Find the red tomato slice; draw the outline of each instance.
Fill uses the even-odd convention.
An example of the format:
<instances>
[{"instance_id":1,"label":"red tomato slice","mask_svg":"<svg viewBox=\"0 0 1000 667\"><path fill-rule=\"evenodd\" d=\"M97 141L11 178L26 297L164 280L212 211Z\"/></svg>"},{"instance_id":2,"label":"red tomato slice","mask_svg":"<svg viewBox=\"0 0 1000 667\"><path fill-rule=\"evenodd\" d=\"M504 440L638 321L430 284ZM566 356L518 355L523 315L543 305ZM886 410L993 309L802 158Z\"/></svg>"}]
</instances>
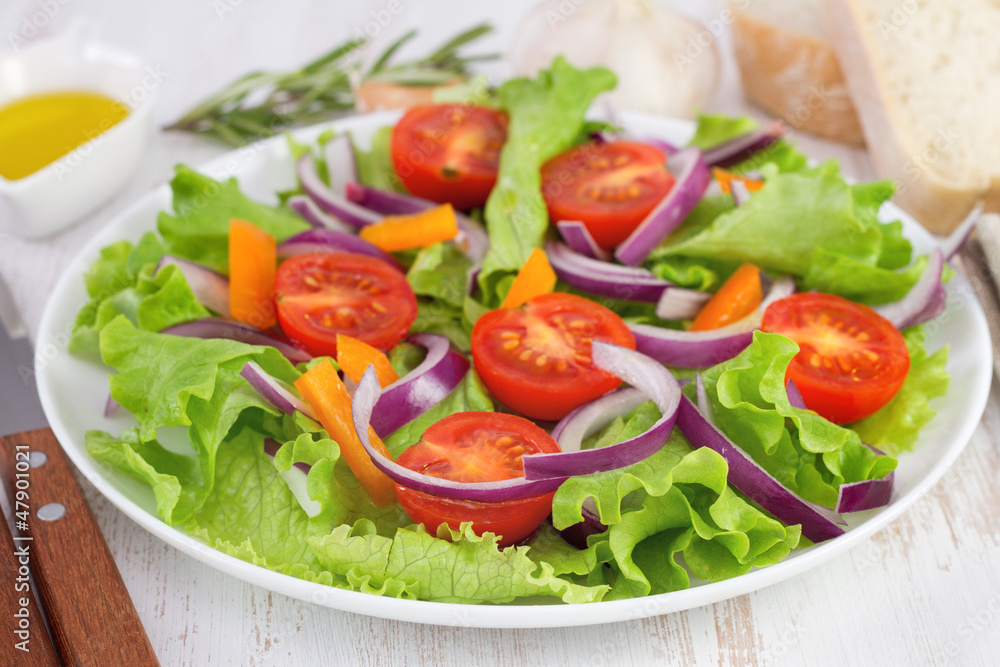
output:
<instances>
[{"instance_id":1,"label":"red tomato slice","mask_svg":"<svg viewBox=\"0 0 1000 667\"><path fill-rule=\"evenodd\" d=\"M579 296L563 293L550 293L532 298L522 308L493 310L480 317L474 327L471 340L473 364L488 388L501 401L515 410L531 418L547 420L561 419L573 409L618 387L620 379L595 367L591 355L591 341L600 340L635 349L634 337L620 317L605 307Z\"/></svg>"},{"instance_id":2,"label":"red tomato slice","mask_svg":"<svg viewBox=\"0 0 1000 667\"><path fill-rule=\"evenodd\" d=\"M416 317L417 307L415 295L401 272L382 260L362 255L343 253L313 253L288 258L277 269L274 293L278 320L283 332L313 354L336 356L336 334L347 335L383 350L391 348L405 336Z\"/></svg>"},{"instance_id":3,"label":"red tomato slice","mask_svg":"<svg viewBox=\"0 0 1000 667\"><path fill-rule=\"evenodd\" d=\"M856 421L877 412L896 394L906 378L911 364L903 336L891 323L870 308L834 295L819 293L800 293L775 302L764 312L762 330L787 336L799 344L801 350L792 360L786 373L786 379L794 381L808 407L834 423L842 424Z\"/></svg>"},{"instance_id":4,"label":"red tomato slice","mask_svg":"<svg viewBox=\"0 0 1000 667\"><path fill-rule=\"evenodd\" d=\"M458 104L413 106L397 123L392 132L391 143L391 156L394 168L402 183L411 194L441 203L450 202L456 209L465 210L484 205L496 181L500 152L507 135L508 116L494 109Z\"/></svg>"},{"instance_id":5,"label":"red tomato slice","mask_svg":"<svg viewBox=\"0 0 1000 667\"><path fill-rule=\"evenodd\" d=\"M557 443L544 431L530 421L513 415L485 412L465 412L454 414L434 424L425 431L420 441L403 452L398 461L400 465L427 475L462 482L479 482L498 481L523 476L522 455L538 453L557 453L561 451ZM457 529L463 521L472 521L475 534L489 532L503 536L499 546L510 546L534 532L551 511L552 493L537 497L501 503L483 503L440 498L397 485L397 496L400 504L414 522L423 524L433 535L441 522Z\"/></svg>"},{"instance_id":6,"label":"red tomato slice","mask_svg":"<svg viewBox=\"0 0 1000 667\"><path fill-rule=\"evenodd\" d=\"M655 147L638 142L617 141L608 143L587 143L565 152L549 160L542 168L542 191L552 221L569 220L582 221L597 243L606 250L611 250L625 240L638 225L667 194L676 181L666 166L667 155Z\"/></svg>"}]
</instances>

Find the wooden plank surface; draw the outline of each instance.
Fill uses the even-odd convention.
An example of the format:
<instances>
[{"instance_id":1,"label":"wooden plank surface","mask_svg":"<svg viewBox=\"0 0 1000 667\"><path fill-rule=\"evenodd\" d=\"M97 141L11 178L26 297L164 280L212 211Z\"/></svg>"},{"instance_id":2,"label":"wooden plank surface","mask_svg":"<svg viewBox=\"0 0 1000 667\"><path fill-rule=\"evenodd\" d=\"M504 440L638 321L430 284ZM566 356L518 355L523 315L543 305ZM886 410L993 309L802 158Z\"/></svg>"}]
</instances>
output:
<instances>
[{"instance_id":1,"label":"wooden plank surface","mask_svg":"<svg viewBox=\"0 0 1000 667\"><path fill-rule=\"evenodd\" d=\"M1000 570L997 556L1000 539L1000 454L1000 393L993 391L984 421L964 454L933 490L887 529L856 549L790 581L713 606L649 619L584 628L537 630L499 630L433 627L363 617L292 600L231 578L165 545L135 525L84 480L84 489L161 663L173 665L390 665L563 664L586 665L649 664L763 665L768 664L976 665L994 663L1000 648ZM165 125L202 96L249 69L286 67L300 63L371 23L387 1L297 0L280 3L181 0L157 4L107 0L60 4L50 20L37 0L5 0L0 6L0 54L10 51L10 37L44 21L39 33L64 28L75 18L89 16L102 21L107 39L140 54L161 74L156 124ZM71 231L45 242L26 242L11 236L0 237L0 273L10 283L30 331L36 333L44 302L65 262L107 220L151 188L166 181L178 160L197 165L224 150L188 136L162 135L151 140L148 153L127 189L105 208ZM423 33L415 49L423 49L491 12L498 31L485 48L506 50L532 0L489 4L447 0L400 0L401 10L376 31L382 44L415 26ZM800 146L817 158L836 157L855 178L873 176L866 152L800 135ZM727 60L711 110L762 115L744 102L732 63ZM724 19L722 0L688 3L670 2L707 20ZM729 49L725 33L719 46Z\"/></svg>"}]
</instances>

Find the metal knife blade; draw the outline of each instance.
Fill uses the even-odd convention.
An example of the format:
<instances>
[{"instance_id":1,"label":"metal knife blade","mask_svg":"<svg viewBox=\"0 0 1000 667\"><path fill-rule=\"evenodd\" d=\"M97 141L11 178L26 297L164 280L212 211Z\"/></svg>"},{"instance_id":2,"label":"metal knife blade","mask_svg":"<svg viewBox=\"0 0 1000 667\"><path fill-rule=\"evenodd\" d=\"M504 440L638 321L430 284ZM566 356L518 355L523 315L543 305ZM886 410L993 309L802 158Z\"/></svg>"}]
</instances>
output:
<instances>
[{"instance_id":1,"label":"metal knife blade","mask_svg":"<svg viewBox=\"0 0 1000 667\"><path fill-rule=\"evenodd\" d=\"M0 435L30 430L47 426L47 422L39 400L35 378L32 347L27 338L12 339L4 327L0 325Z\"/></svg>"}]
</instances>

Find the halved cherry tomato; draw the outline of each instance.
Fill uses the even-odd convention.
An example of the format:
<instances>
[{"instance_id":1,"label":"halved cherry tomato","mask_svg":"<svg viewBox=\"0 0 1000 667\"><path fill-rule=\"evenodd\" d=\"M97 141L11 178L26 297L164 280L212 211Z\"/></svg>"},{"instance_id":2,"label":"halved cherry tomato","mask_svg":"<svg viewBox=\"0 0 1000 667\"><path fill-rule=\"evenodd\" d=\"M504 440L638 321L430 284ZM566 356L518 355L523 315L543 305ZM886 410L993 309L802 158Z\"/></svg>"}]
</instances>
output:
<instances>
[{"instance_id":1,"label":"halved cherry tomato","mask_svg":"<svg viewBox=\"0 0 1000 667\"><path fill-rule=\"evenodd\" d=\"M504 480L523 476L522 456L537 453L557 453L562 450L547 433L528 420L509 414L482 412L455 413L439 421L426 430L418 443L406 449L398 459L400 465L430 476L462 482L483 482ZM463 521L472 521L475 534L489 532L503 536L499 546L509 546L530 535L550 513L553 493L537 497L500 503L485 503L445 499L412 490L397 484L396 490L399 503L415 523L423 523L432 535L442 522L457 529Z\"/></svg>"},{"instance_id":2,"label":"halved cherry tomato","mask_svg":"<svg viewBox=\"0 0 1000 667\"><path fill-rule=\"evenodd\" d=\"M620 317L605 307L579 296L563 293L549 293L530 299L522 308L493 310L480 317L473 328L471 343L473 363L487 387L499 400L520 413L535 419L552 420L560 419L580 405L618 387L620 379L594 366L591 354L592 340L599 340L635 349L634 337Z\"/></svg>"},{"instance_id":3,"label":"halved cherry tomato","mask_svg":"<svg viewBox=\"0 0 1000 667\"><path fill-rule=\"evenodd\" d=\"M701 331L720 328L739 320L753 312L762 302L762 289L759 267L746 262L738 268L710 299L696 316L690 328L691 331Z\"/></svg>"},{"instance_id":4,"label":"halved cherry tomato","mask_svg":"<svg viewBox=\"0 0 1000 667\"><path fill-rule=\"evenodd\" d=\"M338 333L350 336L382 350L389 350L405 336L416 317L417 307L415 295L401 272L384 261L368 256L344 253L313 253L290 257L278 267L274 292L278 320L284 333L315 355L336 355L336 339Z\"/></svg>"},{"instance_id":5,"label":"halved cherry tomato","mask_svg":"<svg viewBox=\"0 0 1000 667\"><path fill-rule=\"evenodd\" d=\"M788 336L800 346L800 352L791 360L785 379L794 381L808 407L834 423L842 424L856 421L876 412L895 396L908 375L910 360L903 336L892 324L872 309L834 295L819 293L800 293L775 302L764 312L762 330Z\"/></svg>"},{"instance_id":6,"label":"halved cherry tomato","mask_svg":"<svg viewBox=\"0 0 1000 667\"><path fill-rule=\"evenodd\" d=\"M655 147L638 142L617 141L603 144L589 143L578 146L551 159L542 166L542 190L551 220L581 220L597 243L608 251L624 241L653 208L668 194L676 181L666 166L667 156Z\"/></svg>"},{"instance_id":7,"label":"halved cherry tomato","mask_svg":"<svg viewBox=\"0 0 1000 667\"><path fill-rule=\"evenodd\" d=\"M458 104L414 106L393 127L391 142L391 156L394 168L402 183L411 194L441 203L450 203L457 209L464 210L484 205L496 181L500 152L507 136L508 116L502 112L489 108Z\"/></svg>"}]
</instances>

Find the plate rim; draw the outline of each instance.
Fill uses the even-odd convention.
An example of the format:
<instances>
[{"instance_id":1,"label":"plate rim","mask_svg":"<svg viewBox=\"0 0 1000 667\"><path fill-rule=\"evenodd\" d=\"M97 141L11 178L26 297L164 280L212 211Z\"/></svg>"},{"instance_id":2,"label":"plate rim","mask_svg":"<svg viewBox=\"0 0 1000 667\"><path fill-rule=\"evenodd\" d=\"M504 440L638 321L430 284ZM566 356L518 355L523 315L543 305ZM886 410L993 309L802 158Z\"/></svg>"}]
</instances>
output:
<instances>
[{"instance_id":1,"label":"plate rim","mask_svg":"<svg viewBox=\"0 0 1000 667\"><path fill-rule=\"evenodd\" d=\"M74 441L57 412L43 345L34 351L37 387L44 413L61 446L84 476L122 512L157 538L219 571L275 592L336 609L387 619L445 626L497 628L570 627L633 620L690 609L736 597L801 574L858 545L900 516L936 484L965 448L982 419L992 381L992 363L981 364L974 378L970 416L953 435L952 443L921 480L891 504L835 539L800 550L795 556L769 567L757 569L735 578L646 597L578 605L550 604L475 605L390 598L331 587L275 572L223 553L164 523L159 517L147 512L101 475L99 464L87 454L83 446L67 447L61 443ZM102 246L113 240L110 235L156 198L169 194L168 182L149 190L104 224L66 266L46 302L36 341L53 338L53 325L61 313L55 307L59 297L74 285ZM302 138L330 129L390 121L400 113L392 111L350 116L291 131L292 136ZM692 132L691 121L627 112L624 124L658 124L678 132ZM890 202L890 210L904 220L905 237L928 243L934 239L910 216ZM244 147L225 153L196 167L196 171L211 175L232 160ZM973 298L972 315L978 334L989 340L989 330L978 299ZM949 292L969 285L959 273L948 287ZM284 137L278 136L258 143L263 154ZM560 614L548 613L551 606L558 606ZM65 344L57 351L68 354ZM985 348L992 361L992 348Z\"/></svg>"}]
</instances>

